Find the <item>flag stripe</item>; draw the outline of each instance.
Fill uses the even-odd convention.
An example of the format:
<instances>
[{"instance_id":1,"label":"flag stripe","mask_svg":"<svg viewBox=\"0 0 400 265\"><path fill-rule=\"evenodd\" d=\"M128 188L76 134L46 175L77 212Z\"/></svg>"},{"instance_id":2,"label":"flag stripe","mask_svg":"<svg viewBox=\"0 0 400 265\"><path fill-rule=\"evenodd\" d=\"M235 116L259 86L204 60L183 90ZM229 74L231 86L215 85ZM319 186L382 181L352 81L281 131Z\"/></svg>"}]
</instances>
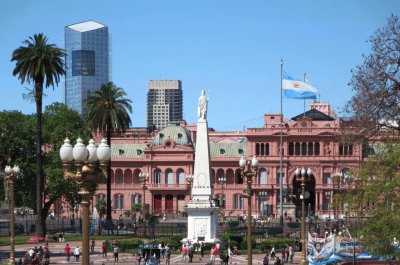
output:
<instances>
[{"instance_id":1,"label":"flag stripe","mask_svg":"<svg viewBox=\"0 0 400 265\"><path fill-rule=\"evenodd\" d=\"M282 82L282 87L284 94L285 98L298 99L316 99L317 89L311 85L305 82L291 78L290 76L285 73Z\"/></svg>"}]
</instances>

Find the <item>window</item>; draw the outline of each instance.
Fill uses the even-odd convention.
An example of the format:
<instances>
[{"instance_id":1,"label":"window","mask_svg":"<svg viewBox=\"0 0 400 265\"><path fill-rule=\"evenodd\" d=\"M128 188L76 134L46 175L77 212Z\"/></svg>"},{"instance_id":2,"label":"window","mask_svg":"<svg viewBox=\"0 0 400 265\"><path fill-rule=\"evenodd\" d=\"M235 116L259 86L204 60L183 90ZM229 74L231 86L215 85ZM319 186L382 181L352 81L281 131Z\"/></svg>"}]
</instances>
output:
<instances>
[{"instance_id":1,"label":"window","mask_svg":"<svg viewBox=\"0 0 400 265\"><path fill-rule=\"evenodd\" d=\"M220 149L220 153L221 155L225 154L225 149Z\"/></svg>"},{"instance_id":2,"label":"window","mask_svg":"<svg viewBox=\"0 0 400 265\"><path fill-rule=\"evenodd\" d=\"M277 180L276 178L276 184L278 184L279 186L280 182L280 174L278 171L276 176ZM284 181L285 175L284 173L281 173L282 177L281 175L282 179L282 181ZM284 182L283 183L284 185Z\"/></svg>"},{"instance_id":3,"label":"window","mask_svg":"<svg viewBox=\"0 0 400 265\"><path fill-rule=\"evenodd\" d=\"M233 194L233 208L236 209L243 209L244 201L243 195L239 194L235 194L234 196Z\"/></svg>"},{"instance_id":4,"label":"window","mask_svg":"<svg viewBox=\"0 0 400 265\"><path fill-rule=\"evenodd\" d=\"M265 169L263 168L259 170L259 184L263 185L267 184L267 173Z\"/></svg>"},{"instance_id":5,"label":"window","mask_svg":"<svg viewBox=\"0 0 400 265\"><path fill-rule=\"evenodd\" d=\"M183 170L180 170L178 173L178 178L179 184L185 184L186 179L185 178L185 174Z\"/></svg>"},{"instance_id":6,"label":"window","mask_svg":"<svg viewBox=\"0 0 400 265\"><path fill-rule=\"evenodd\" d=\"M173 171L171 169L167 169L166 174L165 172L166 176L166 183L168 184L172 184L174 183L173 176Z\"/></svg>"},{"instance_id":7,"label":"window","mask_svg":"<svg viewBox=\"0 0 400 265\"><path fill-rule=\"evenodd\" d=\"M95 76L95 51L87 50L74 50L76 51L72 51L72 75L75 76Z\"/></svg>"},{"instance_id":8,"label":"window","mask_svg":"<svg viewBox=\"0 0 400 265\"><path fill-rule=\"evenodd\" d=\"M160 169L156 169L154 173L154 184L160 184L161 182L161 171Z\"/></svg>"},{"instance_id":9,"label":"window","mask_svg":"<svg viewBox=\"0 0 400 265\"><path fill-rule=\"evenodd\" d=\"M323 173L323 185L325 185L332 184L331 178L331 174L329 173Z\"/></svg>"}]
</instances>

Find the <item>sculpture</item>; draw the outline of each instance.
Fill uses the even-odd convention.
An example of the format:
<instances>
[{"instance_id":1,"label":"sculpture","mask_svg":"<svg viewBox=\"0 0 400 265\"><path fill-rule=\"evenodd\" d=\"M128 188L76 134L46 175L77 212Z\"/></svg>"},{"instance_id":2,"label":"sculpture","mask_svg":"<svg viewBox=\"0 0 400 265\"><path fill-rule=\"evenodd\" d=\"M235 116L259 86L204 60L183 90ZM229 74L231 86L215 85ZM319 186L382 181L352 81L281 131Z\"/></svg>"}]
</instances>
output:
<instances>
[{"instance_id":1,"label":"sculpture","mask_svg":"<svg viewBox=\"0 0 400 265\"><path fill-rule=\"evenodd\" d=\"M201 95L199 98L198 105L198 118L204 120L206 119L207 112L207 108L208 100L206 96L205 97L205 92L206 91L202 90Z\"/></svg>"}]
</instances>

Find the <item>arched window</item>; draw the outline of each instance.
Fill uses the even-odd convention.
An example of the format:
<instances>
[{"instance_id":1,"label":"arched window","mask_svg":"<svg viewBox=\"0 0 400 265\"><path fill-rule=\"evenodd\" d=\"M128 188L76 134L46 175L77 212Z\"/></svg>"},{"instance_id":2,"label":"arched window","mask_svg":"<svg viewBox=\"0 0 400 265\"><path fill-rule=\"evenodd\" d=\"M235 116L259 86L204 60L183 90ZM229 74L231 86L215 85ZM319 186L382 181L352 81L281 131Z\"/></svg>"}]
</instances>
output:
<instances>
[{"instance_id":1,"label":"arched window","mask_svg":"<svg viewBox=\"0 0 400 265\"><path fill-rule=\"evenodd\" d=\"M265 168L261 168L259 171L259 183L260 185L264 185L267 184L267 172Z\"/></svg>"},{"instance_id":2,"label":"arched window","mask_svg":"<svg viewBox=\"0 0 400 265\"><path fill-rule=\"evenodd\" d=\"M119 194L115 194L114 197L114 209L119 209L119 206L118 208L119 204Z\"/></svg>"},{"instance_id":3,"label":"arched window","mask_svg":"<svg viewBox=\"0 0 400 265\"><path fill-rule=\"evenodd\" d=\"M307 143L303 142L301 145L301 154L302 156L306 156L307 154Z\"/></svg>"},{"instance_id":4,"label":"arched window","mask_svg":"<svg viewBox=\"0 0 400 265\"><path fill-rule=\"evenodd\" d=\"M156 169L154 172L154 180L153 178L154 184L160 184L161 182L161 171L160 169Z\"/></svg>"},{"instance_id":5,"label":"arched window","mask_svg":"<svg viewBox=\"0 0 400 265\"><path fill-rule=\"evenodd\" d=\"M320 154L320 146L319 142L315 142L314 147L314 154L317 156L321 155Z\"/></svg>"},{"instance_id":6,"label":"arched window","mask_svg":"<svg viewBox=\"0 0 400 265\"><path fill-rule=\"evenodd\" d=\"M216 178L217 183L219 183L219 179L225 177L225 174L223 169L218 169L217 172L217 180Z\"/></svg>"},{"instance_id":7,"label":"arched window","mask_svg":"<svg viewBox=\"0 0 400 265\"><path fill-rule=\"evenodd\" d=\"M127 184L131 184L133 182L133 178L132 171L131 169L127 169L126 171L125 169L124 176L124 183Z\"/></svg>"},{"instance_id":8,"label":"arched window","mask_svg":"<svg viewBox=\"0 0 400 265\"><path fill-rule=\"evenodd\" d=\"M269 154L269 143L266 143L265 146L265 155L268 156Z\"/></svg>"},{"instance_id":9,"label":"arched window","mask_svg":"<svg viewBox=\"0 0 400 265\"><path fill-rule=\"evenodd\" d=\"M256 151L256 155L260 155L260 144L258 143L256 143L255 147Z\"/></svg>"},{"instance_id":10,"label":"arched window","mask_svg":"<svg viewBox=\"0 0 400 265\"><path fill-rule=\"evenodd\" d=\"M168 184L172 184L174 183L174 179L172 178L174 177L172 169L167 169L165 173L166 177L165 183Z\"/></svg>"},{"instance_id":11,"label":"arched window","mask_svg":"<svg viewBox=\"0 0 400 265\"><path fill-rule=\"evenodd\" d=\"M235 183L238 184L243 184L244 181L242 176L241 171L239 168L236 172L236 179Z\"/></svg>"},{"instance_id":12,"label":"arched window","mask_svg":"<svg viewBox=\"0 0 400 265\"><path fill-rule=\"evenodd\" d=\"M300 144L301 143L297 142L295 144L295 154L296 156L300 155Z\"/></svg>"},{"instance_id":13,"label":"arched window","mask_svg":"<svg viewBox=\"0 0 400 265\"><path fill-rule=\"evenodd\" d=\"M185 172L181 169L179 169L177 175L178 173L178 183L182 185L186 183Z\"/></svg>"},{"instance_id":14,"label":"arched window","mask_svg":"<svg viewBox=\"0 0 400 265\"><path fill-rule=\"evenodd\" d=\"M118 184L123 184L124 182L124 175L122 170L121 169L117 169L115 173L115 183Z\"/></svg>"},{"instance_id":15,"label":"arched window","mask_svg":"<svg viewBox=\"0 0 400 265\"><path fill-rule=\"evenodd\" d=\"M294 155L294 144L295 143L291 142L289 144L289 155L292 156Z\"/></svg>"},{"instance_id":16,"label":"arched window","mask_svg":"<svg viewBox=\"0 0 400 265\"><path fill-rule=\"evenodd\" d=\"M313 143L311 142L310 142L308 144L308 155L312 156L314 154L313 150L314 151L313 147Z\"/></svg>"},{"instance_id":17,"label":"arched window","mask_svg":"<svg viewBox=\"0 0 400 265\"><path fill-rule=\"evenodd\" d=\"M261 143L260 150L261 148L261 156L264 156L265 154L265 147L264 143Z\"/></svg>"}]
</instances>

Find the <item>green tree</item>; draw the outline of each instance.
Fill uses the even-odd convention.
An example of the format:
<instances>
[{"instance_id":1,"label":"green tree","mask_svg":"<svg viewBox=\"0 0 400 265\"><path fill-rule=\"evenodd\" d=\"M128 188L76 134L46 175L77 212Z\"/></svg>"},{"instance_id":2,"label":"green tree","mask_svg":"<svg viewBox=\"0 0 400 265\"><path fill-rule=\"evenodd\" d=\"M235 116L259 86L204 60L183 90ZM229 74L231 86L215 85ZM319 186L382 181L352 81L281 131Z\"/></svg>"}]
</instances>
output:
<instances>
[{"instance_id":1,"label":"green tree","mask_svg":"<svg viewBox=\"0 0 400 265\"><path fill-rule=\"evenodd\" d=\"M364 221L359 232L361 244L368 247L368 250L377 255L400 256L400 254L391 243L394 237L400 238L400 231L397 226L400 222L400 174L399 170L400 158L400 143L391 143L385 145L381 152L369 157L369 160L361 166L359 172L352 172L355 176L352 180L356 188L350 192L349 196L345 196L344 198L350 207L351 211L356 213L358 218Z\"/></svg>"},{"instance_id":2,"label":"green tree","mask_svg":"<svg viewBox=\"0 0 400 265\"><path fill-rule=\"evenodd\" d=\"M96 91L87 99L86 106L86 119L88 127L94 132L99 132L106 136L107 142L111 147L111 133L114 131L125 131L131 124L131 120L129 115L132 111L131 103L130 99L125 98L126 94L123 89L118 87L111 82L103 85L100 89ZM106 217L108 225L112 221L111 208L111 165L109 165L108 172L108 176L106 184L107 192L107 211Z\"/></svg>"},{"instance_id":3,"label":"green tree","mask_svg":"<svg viewBox=\"0 0 400 265\"><path fill-rule=\"evenodd\" d=\"M60 166L61 163L59 155L59 151L65 138L76 139L80 136L86 143L89 139L90 133L86 128L85 125L78 112L68 108L65 104L58 103L54 103L51 105L46 107L43 117L43 141L45 145L50 147L44 154L44 162L45 184L43 188L44 201L42 211L45 217L47 216L51 205L58 199L62 197L71 205L81 201L80 197L77 193L79 189L75 182L66 180L64 180L63 170ZM41 225L45 226L45 222Z\"/></svg>"},{"instance_id":4,"label":"green tree","mask_svg":"<svg viewBox=\"0 0 400 265\"><path fill-rule=\"evenodd\" d=\"M35 208L35 197L30 195L35 194L35 185L31 185L35 180L35 164L31 162L35 160L35 135L31 133L35 129L34 121L34 117L30 115L25 115L18 111L4 111L0 113L0 166L3 170L6 165L18 165L21 169L22 176L17 181L15 185L16 189L15 194L15 198L16 206L26 206L31 208ZM0 185L0 198L4 199L4 192L3 185ZM0 181L4 181L2 177Z\"/></svg>"},{"instance_id":5,"label":"green tree","mask_svg":"<svg viewBox=\"0 0 400 265\"><path fill-rule=\"evenodd\" d=\"M43 173L42 142L42 107L43 87L53 86L60 81L60 76L65 75L64 64L65 51L52 44L47 44L47 37L41 33L33 36L23 42L24 46L21 46L13 51L11 61L15 61L16 65L13 71L13 76L17 75L23 85L26 80L28 83L33 82L34 86L34 95L36 106L36 183L36 212L37 216L36 221L36 234L40 236L44 236L45 232L43 225L44 216L42 211L44 178Z\"/></svg>"},{"instance_id":6,"label":"green tree","mask_svg":"<svg viewBox=\"0 0 400 265\"><path fill-rule=\"evenodd\" d=\"M354 123L355 120L359 132L364 132L368 135L382 129L400 130L400 35L400 22L398 16L393 15L388 18L387 25L379 29L369 38L368 42L372 44L370 55L363 55L364 59L363 63L352 70L352 77L350 82L354 95L347 104L345 111Z\"/></svg>"}]
</instances>

